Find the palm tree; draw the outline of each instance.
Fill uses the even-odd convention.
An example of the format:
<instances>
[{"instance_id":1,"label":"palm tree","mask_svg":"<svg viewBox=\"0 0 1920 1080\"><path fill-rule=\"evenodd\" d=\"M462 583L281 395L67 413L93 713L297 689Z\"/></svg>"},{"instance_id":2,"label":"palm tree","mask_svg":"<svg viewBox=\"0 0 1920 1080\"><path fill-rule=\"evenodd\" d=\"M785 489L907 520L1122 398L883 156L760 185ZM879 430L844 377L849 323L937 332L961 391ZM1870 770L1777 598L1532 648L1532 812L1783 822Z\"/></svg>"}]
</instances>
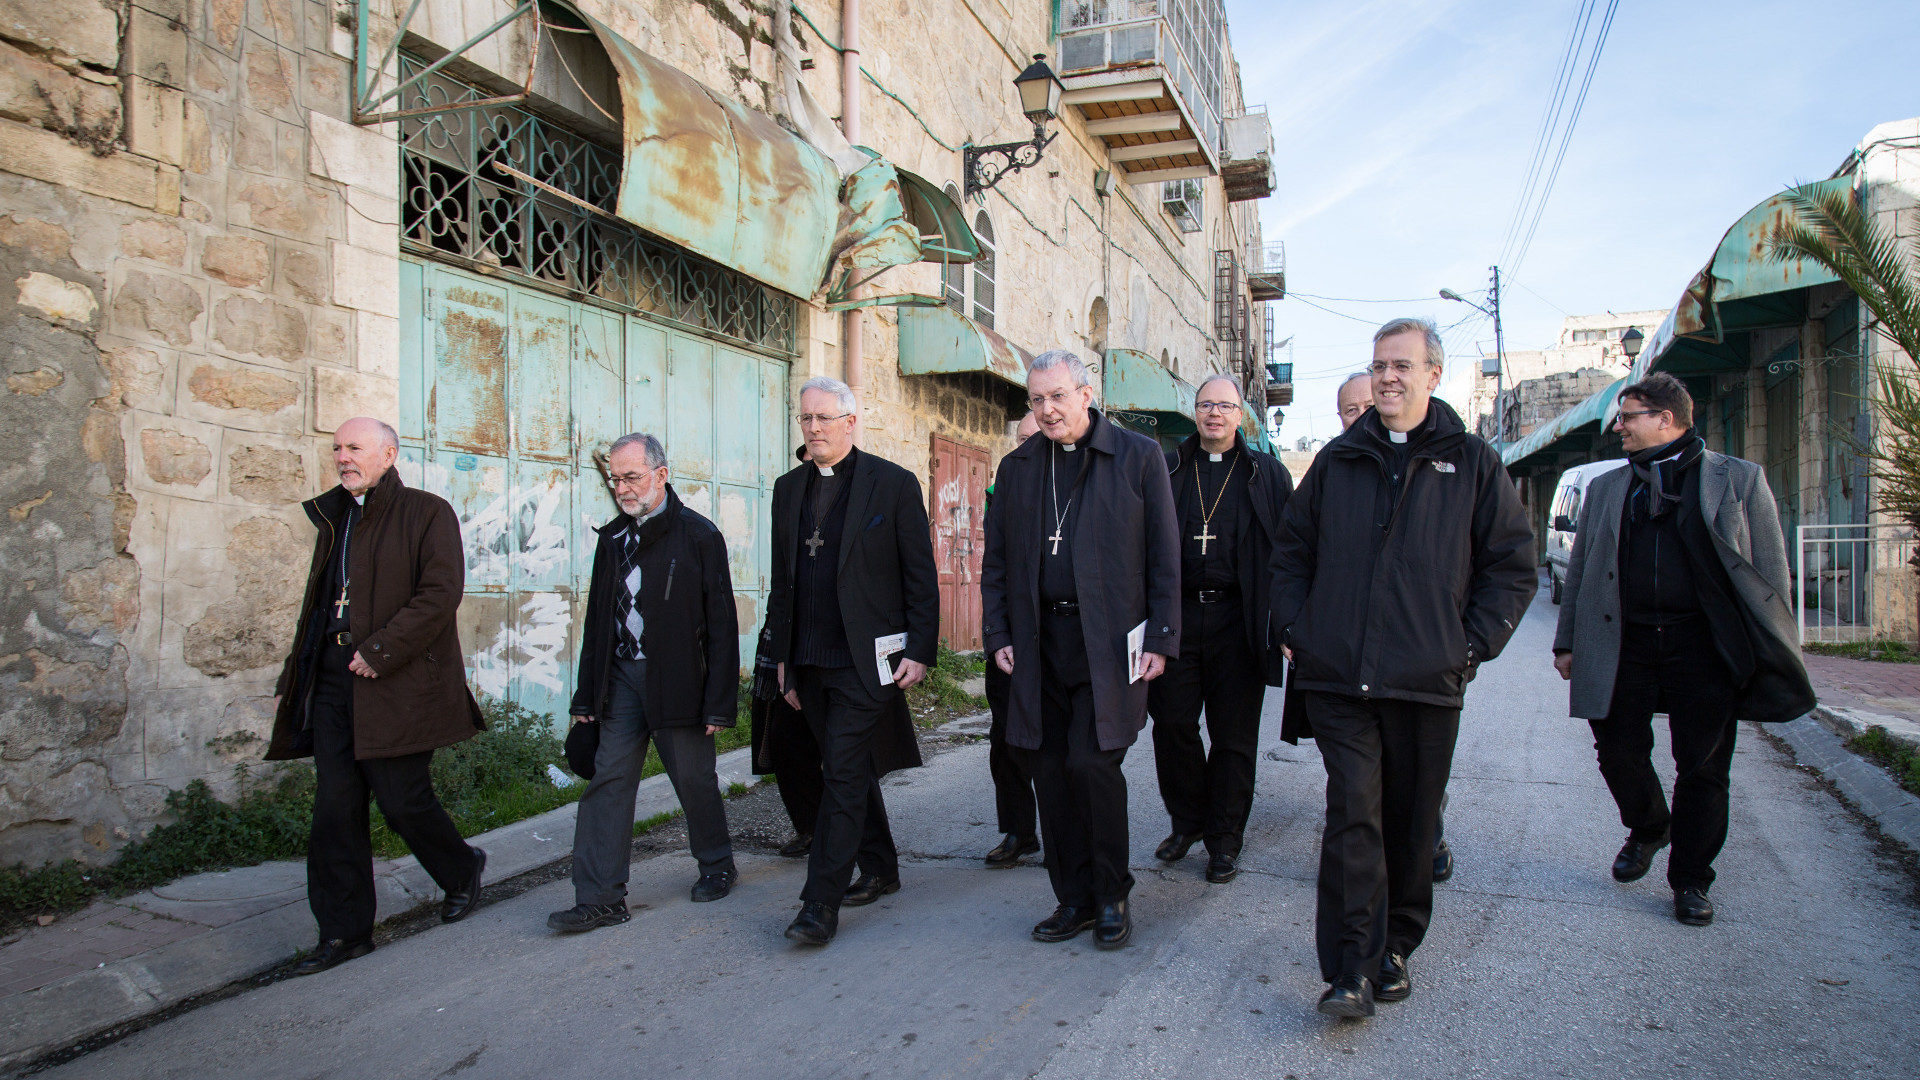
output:
<instances>
[{"instance_id":1,"label":"palm tree","mask_svg":"<svg viewBox=\"0 0 1920 1080\"><path fill-rule=\"evenodd\" d=\"M1888 236L1869 219L1846 188L1820 190L1807 185L1789 189L1783 194L1792 216L1767 239L1766 252L1773 261L1807 259L1826 267L1864 303L1874 317L1869 327L1899 348L1911 361L1920 362L1920 245ZM1841 435L1868 465L1879 510L1920 531L1920 379L1896 357L1872 366L1871 401L1879 415L1878 433L1862 445L1848 434ZM1920 572L1920 554L1913 561Z\"/></svg>"}]
</instances>

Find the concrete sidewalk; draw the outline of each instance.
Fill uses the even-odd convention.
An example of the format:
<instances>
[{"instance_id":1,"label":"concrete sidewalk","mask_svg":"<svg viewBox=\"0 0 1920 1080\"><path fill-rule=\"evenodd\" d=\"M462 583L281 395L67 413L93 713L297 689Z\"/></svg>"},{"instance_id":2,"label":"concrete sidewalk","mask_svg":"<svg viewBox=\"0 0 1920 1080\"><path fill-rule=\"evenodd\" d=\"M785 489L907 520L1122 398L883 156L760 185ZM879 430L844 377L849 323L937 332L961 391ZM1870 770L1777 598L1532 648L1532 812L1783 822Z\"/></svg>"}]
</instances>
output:
<instances>
[{"instance_id":1,"label":"concrete sidewalk","mask_svg":"<svg viewBox=\"0 0 1920 1080\"><path fill-rule=\"evenodd\" d=\"M1846 743L1871 727L1882 727L1894 739L1920 749L1920 664L1858 660L1803 653L1808 673L1820 705L1808 716L1779 727L1778 733L1792 747L1798 764L1813 769L1830 781L1853 807L1874 821L1883 834L1920 856L1920 798L1905 790L1880 765L1847 749Z\"/></svg>"},{"instance_id":2,"label":"concrete sidewalk","mask_svg":"<svg viewBox=\"0 0 1920 1080\"><path fill-rule=\"evenodd\" d=\"M10 1068L282 964L313 945L317 935L306 900L303 862L277 862L196 875L144 892L94 903L82 912L0 938L0 1069ZM571 804L469 839L488 852L487 881L497 883L570 857L576 805ZM439 901L443 894L412 856L375 862L378 919L383 921ZM636 799L636 821L676 811L680 806L664 773L642 781ZM717 775L723 791L733 783L754 784L747 747L720 756Z\"/></svg>"}]
</instances>

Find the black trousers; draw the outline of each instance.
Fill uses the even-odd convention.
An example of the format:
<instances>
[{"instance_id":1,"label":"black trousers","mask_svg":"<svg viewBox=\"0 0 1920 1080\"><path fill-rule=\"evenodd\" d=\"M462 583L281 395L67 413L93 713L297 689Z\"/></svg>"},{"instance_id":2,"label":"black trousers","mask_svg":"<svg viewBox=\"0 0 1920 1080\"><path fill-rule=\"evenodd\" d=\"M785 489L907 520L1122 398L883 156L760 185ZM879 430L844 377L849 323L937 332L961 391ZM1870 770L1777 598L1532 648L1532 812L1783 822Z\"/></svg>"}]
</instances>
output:
<instances>
[{"instance_id":1,"label":"black trousers","mask_svg":"<svg viewBox=\"0 0 1920 1080\"><path fill-rule=\"evenodd\" d=\"M1038 750L1017 750L1017 758L1034 783L1046 865L1058 903L1078 907L1093 907L1127 899L1134 881L1128 866L1129 846L1126 781L1122 772L1126 749L1102 750L1099 746L1085 646L1078 615L1044 614L1040 634L1042 744Z\"/></svg>"},{"instance_id":2,"label":"black trousers","mask_svg":"<svg viewBox=\"0 0 1920 1080\"><path fill-rule=\"evenodd\" d=\"M1258 734L1266 688L1261 665L1246 640L1243 611L1237 599L1207 605L1189 596L1183 606L1182 652L1148 688L1159 788L1175 833L1203 836L1209 853L1238 856L1253 801ZM1203 746L1199 727L1204 710L1209 745Z\"/></svg>"},{"instance_id":3,"label":"black trousers","mask_svg":"<svg viewBox=\"0 0 1920 1080\"><path fill-rule=\"evenodd\" d=\"M1386 950L1409 956L1422 941L1431 917L1433 897L1432 866L1436 825L1458 732L1459 709L1395 700L1365 699L1308 691L1303 696L1328 775L1326 820L1317 887L1316 941L1322 976L1328 982L1344 974L1359 974L1375 981Z\"/></svg>"},{"instance_id":4,"label":"black trousers","mask_svg":"<svg viewBox=\"0 0 1920 1080\"><path fill-rule=\"evenodd\" d=\"M1010 706L1011 679L989 656L985 671L986 691L992 718L989 735L989 767L994 787L999 832L1025 838L1037 837L1037 810L1031 779L1021 765L1014 749L1006 741L1007 714Z\"/></svg>"},{"instance_id":5,"label":"black trousers","mask_svg":"<svg viewBox=\"0 0 1920 1080\"><path fill-rule=\"evenodd\" d=\"M898 859L874 763L873 742L876 730L887 710L884 702L869 694L853 667L823 668L805 665L791 669L804 713L820 751L823 787L806 882L800 898L805 902L823 902L837 909L851 882L856 863L862 872L882 877L898 876Z\"/></svg>"},{"instance_id":6,"label":"black trousers","mask_svg":"<svg viewBox=\"0 0 1920 1080\"><path fill-rule=\"evenodd\" d=\"M804 714L793 709L777 694L766 706L763 750L767 766L775 775L780 797L797 835L811 835L816 826L822 801L823 785L820 750Z\"/></svg>"},{"instance_id":7,"label":"black trousers","mask_svg":"<svg viewBox=\"0 0 1920 1080\"><path fill-rule=\"evenodd\" d=\"M1738 693L1702 619L1670 627L1628 625L1623 632L1621 660L1607 718L1591 721L1600 770L1634 839L1672 838L1667 879L1672 888L1709 887L1716 877L1712 865L1727 838L1731 769L1737 730L1734 708ZM1670 809L1651 757L1654 746L1653 713L1667 713L1677 777Z\"/></svg>"},{"instance_id":8,"label":"black trousers","mask_svg":"<svg viewBox=\"0 0 1920 1080\"><path fill-rule=\"evenodd\" d=\"M432 751L398 757L354 760L352 674L346 670L352 648L329 646L323 650L310 709L317 780L307 861L309 902L323 940L362 940L370 937L375 922L376 902L370 831L369 794L377 802L384 817L443 891L466 886L474 870L475 855L437 799L429 774Z\"/></svg>"}]
</instances>

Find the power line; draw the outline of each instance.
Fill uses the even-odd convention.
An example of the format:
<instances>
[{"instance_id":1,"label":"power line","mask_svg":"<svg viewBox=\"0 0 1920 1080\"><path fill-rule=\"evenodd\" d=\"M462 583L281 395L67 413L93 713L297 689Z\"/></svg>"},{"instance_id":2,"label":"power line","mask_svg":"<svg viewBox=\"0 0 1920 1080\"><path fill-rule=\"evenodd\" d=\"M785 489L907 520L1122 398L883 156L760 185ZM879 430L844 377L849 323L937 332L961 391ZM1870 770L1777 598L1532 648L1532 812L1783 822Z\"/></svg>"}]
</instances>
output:
<instances>
[{"instance_id":1,"label":"power line","mask_svg":"<svg viewBox=\"0 0 1920 1080\"><path fill-rule=\"evenodd\" d=\"M1288 296L1301 297L1329 302L1352 303L1388 304L1403 304L1424 303L1432 301L1436 297L1428 297L1401 299L1381 299L1334 297L1303 293L1296 291L1290 291Z\"/></svg>"},{"instance_id":2,"label":"power line","mask_svg":"<svg viewBox=\"0 0 1920 1080\"><path fill-rule=\"evenodd\" d=\"M1565 99L1566 90L1579 53L1579 45L1584 39L1586 26L1590 20L1593 0L1582 0L1569 27L1554 80L1529 157L1529 164L1514 209L1502 238L1497 262L1505 262L1509 248L1521 230L1534 196L1536 187Z\"/></svg>"},{"instance_id":3,"label":"power line","mask_svg":"<svg viewBox=\"0 0 1920 1080\"><path fill-rule=\"evenodd\" d=\"M1508 268L1509 278L1517 277L1542 219L1581 113L1616 12L1619 0L1609 0L1608 5L1592 49L1589 53L1579 92L1562 133L1555 160L1535 207L1533 218L1522 241L1511 257L1501 260Z\"/></svg>"},{"instance_id":4,"label":"power line","mask_svg":"<svg viewBox=\"0 0 1920 1080\"><path fill-rule=\"evenodd\" d=\"M1322 306L1304 298L1298 293L1289 293L1286 299L1295 299L1305 305L1335 316L1368 325L1379 325L1377 320L1352 315Z\"/></svg>"}]
</instances>

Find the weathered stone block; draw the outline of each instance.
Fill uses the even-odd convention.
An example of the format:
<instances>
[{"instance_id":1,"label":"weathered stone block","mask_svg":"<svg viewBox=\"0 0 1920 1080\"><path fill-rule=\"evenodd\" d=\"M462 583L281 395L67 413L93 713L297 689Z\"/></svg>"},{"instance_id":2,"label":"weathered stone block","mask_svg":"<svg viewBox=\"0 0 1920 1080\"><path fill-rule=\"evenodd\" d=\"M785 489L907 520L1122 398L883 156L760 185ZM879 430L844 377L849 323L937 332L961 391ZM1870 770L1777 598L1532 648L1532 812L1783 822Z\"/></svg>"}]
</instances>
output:
<instances>
[{"instance_id":1,"label":"weathered stone block","mask_svg":"<svg viewBox=\"0 0 1920 1080\"><path fill-rule=\"evenodd\" d=\"M398 415L398 379L377 377L354 371L316 366L313 370L314 431L333 433L345 420L358 416L372 416L392 423Z\"/></svg>"},{"instance_id":2,"label":"weathered stone block","mask_svg":"<svg viewBox=\"0 0 1920 1080\"><path fill-rule=\"evenodd\" d=\"M242 23L245 15L246 0L208 0L207 29L213 40L230 56L236 55Z\"/></svg>"},{"instance_id":3,"label":"weathered stone block","mask_svg":"<svg viewBox=\"0 0 1920 1080\"><path fill-rule=\"evenodd\" d=\"M317 241L325 237L328 205L326 193L296 182L267 178L235 177L229 207L229 223L308 241Z\"/></svg>"},{"instance_id":4,"label":"weathered stone block","mask_svg":"<svg viewBox=\"0 0 1920 1080\"><path fill-rule=\"evenodd\" d=\"M176 165L186 163L185 95L183 91L135 77L130 83L127 99L126 140L128 148L136 153Z\"/></svg>"},{"instance_id":5,"label":"weathered stone block","mask_svg":"<svg viewBox=\"0 0 1920 1080\"><path fill-rule=\"evenodd\" d=\"M398 202L375 195L362 195L362 189L350 188L348 192L347 241L354 246L377 252L397 252L400 237Z\"/></svg>"},{"instance_id":6,"label":"weathered stone block","mask_svg":"<svg viewBox=\"0 0 1920 1080\"><path fill-rule=\"evenodd\" d=\"M239 409L270 415L298 403L300 386L294 379L278 373L251 368L202 363L188 377L188 389L194 400L222 409Z\"/></svg>"},{"instance_id":7,"label":"weathered stone block","mask_svg":"<svg viewBox=\"0 0 1920 1080\"><path fill-rule=\"evenodd\" d=\"M205 308L205 301L194 286L180 279L135 270L128 273L114 298L110 322L116 333L139 339L154 338L171 345L182 346L195 344L197 323Z\"/></svg>"},{"instance_id":8,"label":"weathered stone block","mask_svg":"<svg viewBox=\"0 0 1920 1080\"><path fill-rule=\"evenodd\" d=\"M98 303L89 287L81 283L34 271L15 281L18 304L51 321L68 321L85 326L91 325L98 308Z\"/></svg>"},{"instance_id":9,"label":"weathered stone block","mask_svg":"<svg viewBox=\"0 0 1920 1080\"><path fill-rule=\"evenodd\" d=\"M127 71L136 77L175 88L184 88L187 84L187 35L185 26L135 7L131 11L126 40Z\"/></svg>"},{"instance_id":10,"label":"weathered stone block","mask_svg":"<svg viewBox=\"0 0 1920 1080\"><path fill-rule=\"evenodd\" d=\"M228 455L228 491L236 497L259 504L282 506L297 502L306 497L307 485L304 462L300 454L286 448L264 445L246 445L234 449Z\"/></svg>"},{"instance_id":11,"label":"weathered stone block","mask_svg":"<svg viewBox=\"0 0 1920 1080\"><path fill-rule=\"evenodd\" d=\"M205 240L200 267L208 274L229 285L248 287L256 285L265 279L269 271L270 250L266 242L247 236L210 236Z\"/></svg>"},{"instance_id":12,"label":"weathered stone block","mask_svg":"<svg viewBox=\"0 0 1920 1080\"><path fill-rule=\"evenodd\" d=\"M260 0L258 9L262 17L256 20L256 28L281 44L299 50L303 45L298 7L300 0Z\"/></svg>"},{"instance_id":13,"label":"weathered stone block","mask_svg":"<svg viewBox=\"0 0 1920 1080\"><path fill-rule=\"evenodd\" d=\"M309 167L314 174L359 188L386 199L398 199L398 146L393 140L379 133L323 114L312 116L309 127Z\"/></svg>"},{"instance_id":14,"label":"weathered stone block","mask_svg":"<svg viewBox=\"0 0 1920 1080\"><path fill-rule=\"evenodd\" d=\"M345 309L330 307L319 307L313 311L309 339L308 356L317 363L348 367L352 362L353 321L356 314Z\"/></svg>"},{"instance_id":15,"label":"weathered stone block","mask_svg":"<svg viewBox=\"0 0 1920 1080\"><path fill-rule=\"evenodd\" d=\"M179 225L167 220L150 218L138 218L122 224L120 230L120 252L128 257L152 260L177 268L184 262L187 246L187 237Z\"/></svg>"},{"instance_id":16,"label":"weathered stone block","mask_svg":"<svg viewBox=\"0 0 1920 1080\"><path fill-rule=\"evenodd\" d=\"M245 51L241 104L290 120L294 119L294 58L277 47L262 43L248 46Z\"/></svg>"},{"instance_id":17,"label":"weathered stone block","mask_svg":"<svg viewBox=\"0 0 1920 1080\"><path fill-rule=\"evenodd\" d=\"M291 646L308 551L285 521L254 516L233 527L226 551L235 595L208 608L203 616L188 628L182 645L185 662L207 675L218 677L281 663Z\"/></svg>"},{"instance_id":18,"label":"weathered stone block","mask_svg":"<svg viewBox=\"0 0 1920 1080\"><path fill-rule=\"evenodd\" d=\"M43 126L66 134L90 146L110 147L121 128L121 106L118 86L82 78L47 61L6 45L0 45L0 117Z\"/></svg>"},{"instance_id":19,"label":"weathered stone block","mask_svg":"<svg viewBox=\"0 0 1920 1080\"><path fill-rule=\"evenodd\" d=\"M309 52L303 60L306 90L301 102L317 113L344 118L349 115L348 91L349 67L345 62Z\"/></svg>"},{"instance_id":20,"label":"weathered stone block","mask_svg":"<svg viewBox=\"0 0 1920 1080\"><path fill-rule=\"evenodd\" d=\"M210 95L224 95L233 78L232 61L204 45L194 41L190 47L189 72L190 89L198 93Z\"/></svg>"},{"instance_id":21,"label":"weathered stone block","mask_svg":"<svg viewBox=\"0 0 1920 1080\"><path fill-rule=\"evenodd\" d=\"M399 261L396 253L377 252L336 241L331 245L333 268L333 294L337 305L398 318L398 275Z\"/></svg>"},{"instance_id":22,"label":"weathered stone block","mask_svg":"<svg viewBox=\"0 0 1920 1080\"><path fill-rule=\"evenodd\" d=\"M140 570L136 560L126 555L107 559L95 566L69 572L62 580L62 597L66 604L65 614L71 628L83 632L106 629L122 635L131 630L138 619Z\"/></svg>"},{"instance_id":23,"label":"weathered stone block","mask_svg":"<svg viewBox=\"0 0 1920 1080\"><path fill-rule=\"evenodd\" d=\"M257 299L245 296L231 296L219 301L214 310L212 334L215 343L232 351L292 361L304 354L308 324L304 313L298 306L268 299Z\"/></svg>"},{"instance_id":24,"label":"weathered stone block","mask_svg":"<svg viewBox=\"0 0 1920 1080\"><path fill-rule=\"evenodd\" d=\"M27 0L7 4L4 33L7 38L29 44L53 56L68 57L103 70L113 71L119 65L120 31L116 10L100 0Z\"/></svg>"},{"instance_id":25,"label":"weathered stone block","mask_svg":"<svg viewBox=\"0 0 1920 1080\"><path fill-rule=\"evenodd\" d=\"M388 378L397 378L399 371L399 320L361 311L357 316L357 365L362 372Z\"/></svg>"},{"instance_id":26,"label":"weathered stone block","mask_svg":"<svg viewBox=\"0 0 1920 1080\"><path fill-rule=\"evenodd\" d=\"M194 101L188 101L186 105L182 167L189 172L205 176L211 174L215 153L215 135L212 121L204 107Z\"/></svg>"},{"instance_id":27,"label":"weathered stone block","mask_svg":"<svg viewBox=\"0 0 1920 1080\"><path fill-rule=\"evenodd\" d=\"M275 281L279 290L307 302L320 303L326 300L330 283L330 276L325 255L320 250L299 246L283 241L276 245L279 257L279 266Z\"/></svg>"},{"instance_id":28,"label":"weathered stone block","mask_svg":"<svg viewBox=\"0 0 1920 1080\"><path fill-rule=\"evenodd\" d=\"M238 168L261 173L273 173L276 165L275 144L279 122L264 114L253 110L241 109L235 111L232 163Z\"/></svg>"},{"instance_id":29,"label":"weathered stone block","mask_svg":"<svg viewBox=\"0 0 1920 1080\"><path fill-rule=\"evenodd\" d=\"M178 484L191 487L199 485L211 472L211 452L205 443L190 435L168 429L146 428L140 432L143 464L148 478L159 484Z\"/></svg>"},{"instance_id":30,"label":"weathered stone block","mask_svg":"<svg viewBox=\"0 0 1920 1080\"><path fill-rule=\"evenodd\" d=\"M190 23L189 0L135 0L133 6L150 12L169 21L186 25Z\"/></svg>"},{"instance_id":31,"label":"weathered stone block","mask_svg":"<svg viewBox=\"0 0 1920 1080\"><path fill-rule=\"evenodd\" d=\"M129 407L153 407L166 379L167 364L162 355L154 350L133 345L102 347L101 360L108 374L111 398Z\"/></svg>"},{"instance_id":32,"label":"weathered stone block","mask_svg":"<svg viewBox=\"0 0 1920 1080\"><path fill-rule=\"evenodd\" d=\"M66 382L64 373L49 367L42 366L29 371L14 372L7 377L6 382L8 389L11 393L37 397L42 396Z\"/></svg>"},{"instance_id":33,"label":"weathered stone block","mask_svg":"<svg viewBox=\"0 0 1920 1080\"><path fill-rule=\"evenodd\" d=\"M60 225L36 219L9 216L0 219L0 247L23 253L48 264L71 261L71 235Z\"/></svg>"},{"instance_id":34,"label":"weathered stone block","mask_svg":"<svg viewBox=\"0 0 1920 1080\"><path fill-rule=\"evenodd\" d=\"M12 173L166 213L178 213L179 205L178 171L138 156L118 152L102 158L56 133L0 117L0 158Z\"/></svg>"}]
</instances>

